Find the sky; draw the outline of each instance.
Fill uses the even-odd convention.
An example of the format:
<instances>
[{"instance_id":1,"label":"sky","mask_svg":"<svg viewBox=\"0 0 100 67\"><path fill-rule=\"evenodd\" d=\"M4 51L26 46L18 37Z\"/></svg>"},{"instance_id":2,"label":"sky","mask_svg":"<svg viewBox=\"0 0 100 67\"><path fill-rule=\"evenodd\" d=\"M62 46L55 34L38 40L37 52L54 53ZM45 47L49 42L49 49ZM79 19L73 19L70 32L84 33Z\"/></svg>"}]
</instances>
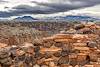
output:
<instances>
[{"instance_id":1,"label":"sky","mask_svg":"<svg viewBox=\"0 0 100 67\"><path fill-rule=\"evenodd\" d=\"M41 18L46 17L59 16L74 15L86 15L95 17L99 17L100 19L100 0L0 0L0 18L3 19L8 18L6 19L11 19L21 16L29 16Z\"/></svg>"}]
</instances>

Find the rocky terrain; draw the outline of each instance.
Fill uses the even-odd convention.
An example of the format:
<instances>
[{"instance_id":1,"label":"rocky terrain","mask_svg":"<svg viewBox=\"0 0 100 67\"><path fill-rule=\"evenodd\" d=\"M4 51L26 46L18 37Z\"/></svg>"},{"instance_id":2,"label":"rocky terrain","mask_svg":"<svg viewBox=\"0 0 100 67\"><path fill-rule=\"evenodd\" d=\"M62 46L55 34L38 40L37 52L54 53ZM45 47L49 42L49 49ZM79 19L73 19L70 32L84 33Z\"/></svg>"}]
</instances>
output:
<instances>
[{"instance_id":1,"label":"rocky terrain","mask_svg":"<svg viewBox=\"0 0 100 67\"><path fill-rule=\"evenodd\" d=\"M57 31L59 32L52 35L48 35L48 33L41 30L37 30L31 27L23 27L19 26L15 27L7 26L0 26L0 63L1 67L100 67L100 24L98 23L74 23L76 24L71 24L71 26L66 27L61 30Z\"/></svg>"},{"instance_id":2,"label":"rocky terrain","mask_svg":"<svg viewBox=\"0 0 100 67\"><path fill-rule=\"evenodd\" d=\"M46 35L47 34L42 31L36 30L35 28L23 27L19 26L21 27L12 27L5 25L1 26L0 27L0 41L1 43L5 43L9 45L16 45L21 44L25 42L27 42L31 43L35 40L33 39L40 38L46 36Z\"/></svg>"}]
</instances>

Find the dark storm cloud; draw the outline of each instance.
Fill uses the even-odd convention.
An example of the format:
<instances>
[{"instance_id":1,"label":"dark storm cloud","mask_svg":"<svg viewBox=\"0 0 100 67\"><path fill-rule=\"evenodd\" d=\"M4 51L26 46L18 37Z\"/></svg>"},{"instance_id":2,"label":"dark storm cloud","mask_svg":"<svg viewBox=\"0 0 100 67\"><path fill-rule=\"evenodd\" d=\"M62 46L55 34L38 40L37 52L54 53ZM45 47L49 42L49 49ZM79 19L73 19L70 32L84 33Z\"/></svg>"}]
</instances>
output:
<instances>
[{"instance_id":1,"label":"dark storm cloud","mask_svg":"<svg viewBox=\"0 0 100 67\"><path fill-rule=\"evenodd\" d=\"M0 11L0 17L7 17L14 16L18 16L26 14L49 14L50 11L50 13L53 12L49 10L53 10L54 9L42 6L41 7L39 6L34 6L34 7L26 5L20 5L12 8L15 10L4 11Z\"/></svg>"},{"instance_id":2,"label":"dark storm cloud","mask_svg":"<svg viewBox=\"0 0 100 67\"><path fill-rule=\"evenodd\" d=\"M37 4L37 6L31 7L33 6L24 5L20 5L12 8L16 10L12 11L13 13L22 14L50 14L59 12L63 12L67 11L81 8L90 7L95 5L100 4L100 0L68 0L70 1L66 0L54 0L56 1L52 1L49 3L50 2L46 3L42 3L34 1L31 2ZM68 3L69 1L70 3L71 4Z\"/></svg>"},{"instance_id":3,"label":"dark storm cloud","mask_svg":"<svg viewBox=\"0 0 100 67\"><path fill-rule=\"evenodd\" d=\"M8 17L12 16L12 13L11 13L4 11L0 11L0 17Z\"/></svg>"},{"instance_id":4,"label":"dark storm cloud","mask_svg":"<svg viewBox=\"0 0 100 67\"><path fill-rule=\"evenodd\" d=\"M51 2L43 3L45 2L39 2L33 1L30 3L37 4L37 6L22 5L19 5L12 8L14 10L9 10L9 12L0 12L0 17L4 17L17 16L27 14L51 14L59 12L65 12L71 10L83 8L90 7L100 4L100 0L47 0Z\"/></svg>"},{"instance_id":5,"label":"dark storm cloud","mask_svg":"<svg viewBox=\"0 0 100 67\"><path fill-rule=\"evenodd\" d=\"M54 0L56 1L51 1L51 3L42 3L34 1L31 2L34 3L40 6L44 6L55 9L54 13L59 12L64 12L70 10L78 9L88 7L94 6L100 4L100 0ZM51 9L51 11L52 11L52 10Z\"/></svg>"},{"instance_id":6,"label":"dark storm cloud","mask_svg":"<svg viewBox=\"0 0 100 67\"><path fill-rule=\"evenodd\" d=\"M5 8L4 6L5 9L10 8L6 6Z\"/></svg>"},{"instance_id":7,"label":"dark storm cloud","mask_svg":"<svg viewBox=\"0 0 100 67\"><path fill-rule=\"evenodd\" d=\"M38 5L33 7L33 6L24 5L20 5L12 8L16 10L13 11L11 12L20 13L24 14L22 13L31 14L45 14L54 13L52 12L56 10L55 9L51 7L44 6L40 6ZM52 11L51 12L51 10L52 10Z\"/></svg>"},{"instance_id":8,"label":"dark storm cloud","mask_svg":"<svg viewBox=\"0 0 100 67\"><path fill-rule=\"evenodd\" d=\"M8 1L0 0L0 3L8 3Z\"/></svg>"}]
</instances>

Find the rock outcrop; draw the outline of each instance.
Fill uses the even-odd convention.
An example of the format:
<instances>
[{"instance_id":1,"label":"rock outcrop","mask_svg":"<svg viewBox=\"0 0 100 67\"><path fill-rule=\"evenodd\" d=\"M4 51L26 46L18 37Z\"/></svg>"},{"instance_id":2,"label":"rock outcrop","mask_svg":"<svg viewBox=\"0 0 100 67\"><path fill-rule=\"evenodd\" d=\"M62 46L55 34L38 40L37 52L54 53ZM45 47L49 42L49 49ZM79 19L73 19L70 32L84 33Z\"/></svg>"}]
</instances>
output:
<instances>
[{"instance_id":1,"label":"rock outcrop","mask_svg":"<svg viewBox=\"0 0 100 67\"><path fill-rule=\"evenodd\" d=\"M19 45L12 45L6 44L2 45L4 43L1 43L1 49L3 50L0 50L0 62L1 66L6 67L24 67L83 67L100 67L100 26L99 26L95 24L86 24L82 25L77 25L68 33L69 30L62 33L55 34L52 36L48 37L44 37L40 39L36 39L31 43L32 42L28 42L20 41L23 43ZM17 42L12 38L11 42ZM30 37L29 40L31 37L30 35ZM96 31L98 32L95 32ZM80 32L82 33L79 33Z\"/></svg>"}]
</instances>

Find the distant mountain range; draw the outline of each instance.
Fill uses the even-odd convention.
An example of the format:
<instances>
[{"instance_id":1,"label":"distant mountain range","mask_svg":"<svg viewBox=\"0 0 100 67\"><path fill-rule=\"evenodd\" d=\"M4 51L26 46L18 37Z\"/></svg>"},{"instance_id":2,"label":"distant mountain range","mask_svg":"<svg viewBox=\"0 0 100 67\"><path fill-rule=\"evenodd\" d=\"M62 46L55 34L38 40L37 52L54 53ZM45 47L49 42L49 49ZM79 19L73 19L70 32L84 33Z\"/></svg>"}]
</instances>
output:
<instances>
[{"instance_id":1,"label":"distant mountain range","mask_svg":"<svg viewBox=\"0 0 100 67\"><path fill-rule=\"evenodd\" d=\"M50 17L43 18L39 19L40 18L34 18L30 16L26 16L20 17L15 18L14 20L23 21L30 21L39 20L37 21L42 20L44 20L42 21L49 20L47 21L52 20L61 20L74 21L100 21L100 19L99 18L95 18L88 16L77 16L70 15L66 16L62 16Z\"/></svg>"},{"instance_id":2,"label":"distant mountain range","mask_svg":"<svg viewBox=\"0 0 100 67\"><path fill-rule=\"evenodd\" d=\"M75 21L96 21L100 20L99 18L95 18L88 16L77 16L70 15L66 16L62 16L64 17L60 16L52 17L46 18L49 20L53 20L51 19L58 20L62 20Z\"/></svg>"},{"instance_id":3,"label":"distant mountain range","mask_svg":"<svg viewBox=\"0 0 100 67\"><path fill-rule=\"evenodd\" d=\"M39 20L36 18L34 18L30 16L25 16L21 17L18 17L13 20L22 21L30 21Z\"/></svg>"}]
</instances>

